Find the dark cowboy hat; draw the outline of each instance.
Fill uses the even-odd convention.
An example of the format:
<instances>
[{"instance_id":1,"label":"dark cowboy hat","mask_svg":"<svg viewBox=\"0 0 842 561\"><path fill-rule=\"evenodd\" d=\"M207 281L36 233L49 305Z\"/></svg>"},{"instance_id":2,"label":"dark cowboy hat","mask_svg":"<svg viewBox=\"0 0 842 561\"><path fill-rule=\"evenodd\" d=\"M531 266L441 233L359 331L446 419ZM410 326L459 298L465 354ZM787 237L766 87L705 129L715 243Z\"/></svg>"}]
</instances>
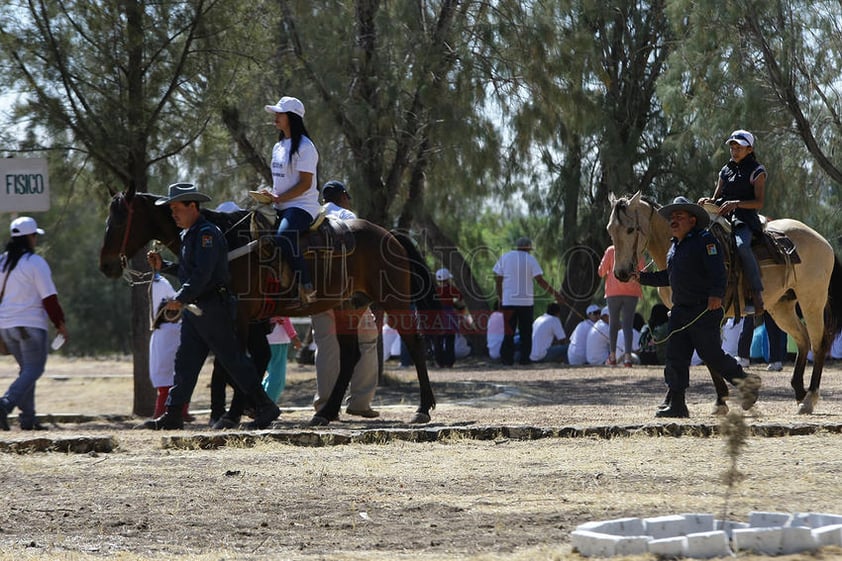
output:
<instances>
[{"instance_id":1,"label":"dark cowboy hat","mask_svg":"<svg viewBox=\"0 0 842 561\"><path fill-rule=\"evenodd\" d=\"M203 193L198 192L198 189L192 183L177 183L168 186L168 196L163 197L155 202L156 205L161 205L168 204L172 202L206 202L211 200L211 197Z\"/></svg>"},{"instance_id":2,"label":"dark cowboy hat","mask_svg":"<svg viewBox=\"0 0 842 561\"><path fill-rule=\"evenodd\" d=\"M696 226L700 228L706 228L709 224L710 218L706 210L701 206L683 196L679 196L674 199L673 203L661 207L658 211L660 215L669 221L671 213L678 211L685 211L697 218Z\"/></svg>"}]
</instances>

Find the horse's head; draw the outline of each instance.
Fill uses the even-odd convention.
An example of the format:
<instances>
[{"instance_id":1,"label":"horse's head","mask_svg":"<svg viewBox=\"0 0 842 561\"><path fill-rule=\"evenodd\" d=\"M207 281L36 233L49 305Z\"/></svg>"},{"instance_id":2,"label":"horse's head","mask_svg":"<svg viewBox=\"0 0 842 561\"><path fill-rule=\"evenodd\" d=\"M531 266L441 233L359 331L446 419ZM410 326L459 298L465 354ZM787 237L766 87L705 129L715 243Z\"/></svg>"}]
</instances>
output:
<instances>
[{"instance_id":1,"label":"horse's head","mask_svg":"<svg viewBox=\"0 0 842 561\"><path fill-rule=\"evenodd\" d=\"M151 239L159 239L168 245L177 239L178 230L171 218L167 207L154 207L155 196L134 193L116 193L111 199L104 238L100 256L100 271L109 278L118 278L127 264L127 260L143 248Z\"/></svg>"},{"instance_id":2,"label":"horse's head","mask_svg":"<svg viewBox=\"0 0 842 561\"><path fill-rule=\"evenodd\" d=\"M655 210L654 206L642 199L640 191L629 197L616 198L612 193L608 198L612 208L607 229L615 249L614 275L619 280L625 282L629 280L631 273L637 271L638 262L647 245L650 228L650 221Z\"/></svg>"}]
</instances>

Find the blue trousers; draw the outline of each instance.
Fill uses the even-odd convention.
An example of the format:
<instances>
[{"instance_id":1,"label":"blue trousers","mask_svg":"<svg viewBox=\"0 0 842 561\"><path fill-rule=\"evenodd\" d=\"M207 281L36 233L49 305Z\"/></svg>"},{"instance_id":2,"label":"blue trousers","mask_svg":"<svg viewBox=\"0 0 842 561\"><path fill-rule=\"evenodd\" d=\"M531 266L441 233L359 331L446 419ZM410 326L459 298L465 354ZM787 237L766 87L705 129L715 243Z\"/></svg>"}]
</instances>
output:
<instances>
[{"instance_id":1,"label":"blue trousers","mask_svg":"<svg viewBox=\"0 0 842 561\"><path fill-rule=\"evenodd\" d=\"M219 295L214 295L195 302L202 311L202 316L197 316L186 310L183 312L180 345L175 358L174 384L170 390L167 402L167 407L180 407L190 402L200 372L208 355L212 351L227 373L237 389L256 406L264 405L269 401L260 384L260 378L253 362L246 354L234 331L235 305L233 298Z\"/></svg>"},{"instance_id":2,"label":"blue trousers","mask_svg":"<svg viewBox=\"0 0 842 561\"><path fill-rule=\"evenodd\" d=\"M666 350L666 364L664 372L665 380L669 388L674 391L685 391L689 386L689 369L694 349L698 352L699 356L710 369L732 383L737 379L747 376L735 359L722 350L720 336L720 327L723 317L723 310L706 311L697 321L693 321L706 307L706 303L693 306L676 305L672 309L668 323L670 332ZM692 322L694 323L685 329L677 331Z\"/></svg>"},{"instance_id":3,"label":"blue trousers","mask_svg":"<svg viewBox=\"0 0 842 561\"><path fill-rule=\"evenodd\" d=\"M312 290L312 280L303 255L299 249L299 239L302 232L306 232L313 222L312 215L300 208L291 207L280 211L280 221L275 240L284 259L290 264L302 287Z\"/></svg>"},{"instance_id":4,"label":"blue trousers","mask_svg":"<svg viewBox=\"0 0 842 561\"><path fill-rule=\"evenodd\" d=\"M10 353L16 360L20 368L18 377L10 386L2 399L2 404L9 414L16 405L20 410L19 419L21 426L31 426L35 420L35 384L44 372L48 352L47 331L43 329L28 327L14 327L0 330L0 335L6 343Z\"/></svg>"}]
</instances>

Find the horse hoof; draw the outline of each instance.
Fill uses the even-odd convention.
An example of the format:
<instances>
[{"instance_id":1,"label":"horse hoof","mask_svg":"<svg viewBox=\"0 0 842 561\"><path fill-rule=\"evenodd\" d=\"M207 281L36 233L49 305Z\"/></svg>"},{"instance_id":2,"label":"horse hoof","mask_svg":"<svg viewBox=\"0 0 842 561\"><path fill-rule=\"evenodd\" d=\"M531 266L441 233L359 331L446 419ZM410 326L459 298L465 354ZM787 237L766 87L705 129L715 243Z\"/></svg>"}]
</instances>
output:
<instances>
[{"instance_id":1,"label":"horse hoof","mask_svg":"<svg viewBox=\"0 0 842 561\"><path fill-rule=\"evenodd\" d=\"M714 416L723 417L727 415L729 411L728 405L723 403L724 404L715 404L712 410L712 415Z\"/></svg>"},{"instance_id":2,"label":"horse hoof","mask_svg":"<svg viewBox=\"0 0 842 561\"><path fill-rule=\"evenodd\" d=\"M314 415L308 424L308 426L325 426L329 425L330 421L328 418L318 415Z\"/></svg>"},{"instance_id":3,"label":"horse hoof","mask_svg":"<svg viewBox=\"0 0 842 561\"><path fill-rule=\"evenodd\" d=\"M420 412L416 412L410 421L410 424L425 424L430 422L431 418L429 414Z\"/></svg>"},{"instance_id":4,"label":"horse hoof","mask_svg":"<svg viewBox=\"0 0 842 561\"><path fill-rule=\"evenodd\" d=\"M812 392L808 392L803 401L799 404L798 413L800 415L808 415L813 413L815 406L818 401L818 395Z\"/></svg>"}]
</instances>

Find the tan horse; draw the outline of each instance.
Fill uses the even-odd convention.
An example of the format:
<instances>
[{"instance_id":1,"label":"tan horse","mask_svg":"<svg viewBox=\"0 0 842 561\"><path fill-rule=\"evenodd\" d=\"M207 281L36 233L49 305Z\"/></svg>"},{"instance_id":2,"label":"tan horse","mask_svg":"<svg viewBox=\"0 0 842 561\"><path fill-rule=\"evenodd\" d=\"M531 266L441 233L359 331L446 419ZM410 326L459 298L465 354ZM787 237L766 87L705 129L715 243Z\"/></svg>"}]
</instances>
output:
<instances>
[{"instance_id":1,"label":"tan horse","mask_svg":"<svg viewBox=\"0 0 842 561\"><path fill-rule=\"evenodd\" d=\"M802 262L791 266L760 262L766 309L780 328L792 337L797 345L798 351L791 380L800 414L812 414L819 397L819 388L826 355L842 314L842 267L827 240L805 224L791 219L769 221L767 227L784 233L794 242ZM647 250L659 270L666 269L666 257L672 241L668 222L657 211L659 205L643 199L640 192L630 197L617 198L612 194L609 199L612 209L607 229L615 247L615 276L622 281L628 280L643 252ZM814 360L809 390L805 390L803 378L809 349L813 350ZM718 373L711 372L720 400L727 396L727 388L719 376L720 386L717 382ZM667 307L672 305L667 290L660 295ZM732 304L725 312L726 317L735 315ZM797 304L804 319L803 324L796 312Z\"/></svg>"}]
</instances>

